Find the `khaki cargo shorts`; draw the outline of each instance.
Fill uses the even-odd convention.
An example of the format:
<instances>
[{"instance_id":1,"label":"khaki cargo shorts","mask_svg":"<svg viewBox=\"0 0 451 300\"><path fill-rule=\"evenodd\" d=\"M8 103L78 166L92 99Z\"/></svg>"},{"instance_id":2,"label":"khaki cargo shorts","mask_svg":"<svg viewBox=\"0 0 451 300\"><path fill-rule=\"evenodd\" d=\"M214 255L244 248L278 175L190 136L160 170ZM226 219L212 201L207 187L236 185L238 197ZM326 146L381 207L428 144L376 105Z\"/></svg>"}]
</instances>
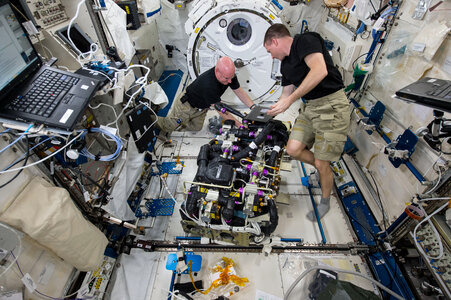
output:
<instances>
[{"instance_id":1,"label":"khaki cargo shorts","mask_svg":"<svg viewBox=\"0 0 451 300\"><path fill-rule=\"evenodd\" d=\"M347 137L350 121L350 115L351 111L349 102L343 90L340 90L332 94L302 103L299 111L299 115L297 119L290 135L290 139L302 142L311 150L313 146L314 158L329 161L337 161L342 154Z\"/></svg>"},{"instance_id":2,"label":"khaki cargo shorts","mask_svg":"<svg viewBox=\"0 0 451 300\"><path fill-rule=\"evenodd\" d=\"M198 109L191 106L188 102L182 103L181 99L184 93L180 93L174 100L174 102L167 116L165 117L159 117L157 123L158 128L167 132L178 131L199 131L202 129L207 111L209 109Z\"/></svg>"}]
</instances>

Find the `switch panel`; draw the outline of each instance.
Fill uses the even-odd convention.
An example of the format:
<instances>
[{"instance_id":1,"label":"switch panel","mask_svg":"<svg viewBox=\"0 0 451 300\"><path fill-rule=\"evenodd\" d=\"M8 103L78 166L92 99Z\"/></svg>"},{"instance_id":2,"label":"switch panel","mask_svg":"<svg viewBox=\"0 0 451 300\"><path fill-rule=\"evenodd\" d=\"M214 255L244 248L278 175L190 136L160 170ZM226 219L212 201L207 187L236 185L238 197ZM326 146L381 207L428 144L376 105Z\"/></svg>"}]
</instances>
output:
<instances>
[{"instance_id":1,"label":"switch panel","mask_svg":"<svg viewBox=\"0 0 451 300\"><path fill-rule=\"evenodd\" d=\"M23 6L28 9L28 13L36 25L42 27L40 28L46 29L60 23L61 23L69 19L68 18L65 9L60 0L21 0Z\"/></svg>"},{"instance_id":2,"label":"switch panel","mask_svg":"<svg viewBox=\"0 0 451 300\"><path fill-rule=\"evenodd\" d=\"M451 253L449 249L447 244L442 240L443 248L443 254L441 258L437 259L429 259L429 260L424 257L424 261L439 284L442 291L447 297L448 299L451 298ZM438 256L439 252L439 245L435 235L432 229L430 224L426 221L417 231L417 240L424 251L428 255L432 257Z\"/></svg>"}]
</instances>

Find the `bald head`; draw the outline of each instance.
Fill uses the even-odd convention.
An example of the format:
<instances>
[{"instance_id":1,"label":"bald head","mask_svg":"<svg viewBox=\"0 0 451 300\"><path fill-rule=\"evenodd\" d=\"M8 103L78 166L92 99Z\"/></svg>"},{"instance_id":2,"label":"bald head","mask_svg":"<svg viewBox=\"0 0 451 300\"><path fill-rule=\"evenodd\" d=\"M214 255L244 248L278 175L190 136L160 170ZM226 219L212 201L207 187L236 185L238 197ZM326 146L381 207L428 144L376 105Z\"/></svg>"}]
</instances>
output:
<instances>
[{"instance_id":1,"label":"bald head","mask_svg":"<svg viewBox=\"0 0 451 300\"><path fill-rule=\"evenodd\" d=\"M226 85L230 83L232 79L235 75L235 67L233 61L228 57L221 57L216 64L215 69L215 75L218 81L223 84Z\"/></svg>"}]
</instances>

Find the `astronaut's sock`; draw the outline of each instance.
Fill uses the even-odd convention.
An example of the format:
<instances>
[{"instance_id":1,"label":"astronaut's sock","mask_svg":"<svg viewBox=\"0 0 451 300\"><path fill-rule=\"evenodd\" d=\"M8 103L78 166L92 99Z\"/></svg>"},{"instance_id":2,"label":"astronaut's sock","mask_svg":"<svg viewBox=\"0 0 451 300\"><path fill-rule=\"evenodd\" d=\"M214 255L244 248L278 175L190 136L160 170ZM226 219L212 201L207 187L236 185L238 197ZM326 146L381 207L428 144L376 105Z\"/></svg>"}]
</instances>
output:
<instances>
[{"instance_id":1,"label":"astronaut's sock","mask_svg":"<svg viewBox=\"0 0 451 300\"><path fill-rule=\"evenodd\" d=\"M329 211L330 205L330 197L326 198L321 198L320 203L317 207L319 218L321 218ZM311 221L313 222L316 221L316 218L314 210L313 210L307 214L307 218Z\"/></svg>"}]
</instances>

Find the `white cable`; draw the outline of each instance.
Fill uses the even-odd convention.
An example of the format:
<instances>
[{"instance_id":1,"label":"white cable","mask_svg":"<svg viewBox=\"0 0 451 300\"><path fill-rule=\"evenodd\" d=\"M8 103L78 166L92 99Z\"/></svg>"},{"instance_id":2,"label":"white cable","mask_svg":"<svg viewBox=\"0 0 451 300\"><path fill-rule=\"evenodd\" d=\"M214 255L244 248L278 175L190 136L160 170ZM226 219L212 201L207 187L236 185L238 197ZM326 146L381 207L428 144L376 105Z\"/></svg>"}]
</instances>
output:
<instances>
[{"instance_id":1,"label":"white cable","mask_svg":"<svg viewBox=\"0 0 451 300\"><path fill-rule=\"evenodd\" d=\"M437 159L436 162L431 165L426 171L423 176L424 178L428 174L431 169L434 169L435 171L434 166L440 158L441 158L442 154L440 154ZM416 187L417 194L420 194L419 189L419 185L422 183L418 183L417 182ZM422 194L427 194L434 190L436 188L435 185L433 189L431 189L425 193ZM438 182L440 182L440 178L439 177ZM439 170L440 172L440 167Z\"/></svg>"},{"instance_id":2,"label":"white cable","mask_svg":"<svg viewBox=\"0 0 451 300\"><path fill-rule=\"evenodd\" d=\"M17 168L0 171L0 174L8 173L17 171L36 165L52 157L68 147L69 146L84 133L82 132L80 132L80 133L64 146L59 149L51 154L42 159L31 164L27 165Z\"/></svg>"},{"instance_id":3,"label":"white cable","mask_svg":"<svg viewBox=\"0 0 451 300\"><path fill-rule=\"evenodd\" d=\"M27 133L33 126L33 124L30 124L28 128L15 140L6 146L2 149L0 150L0 154L2 153L9 148L15 144L24 137Z\"/></svg>"},{"instance_id":4,"label":"white cable","mask_svg":"<svg viewBox=\"0 0 451 300\"><path fill-rule=\"evenodd\" d=\"M98 133L104 134L108 136L115 142L116 142L116 148L115 152L109 155L100 156L96 156L89 152L89 151L86 147L82 149L80 154L81 154L87 157L92 160L107 161L111 161L116 159L120 154L122 147L122 141L119 137L104 129L93 127L95 128L91 128L87 131L83 132L83 136L89 132Z\"/></svg>"},{"instance_id":5,"label":"white cable","mask_svg":"<svg viewBox=\"0 0 451 300\"><path fill-rule=\"evenodd\" d=\"M171 300L173 296L174 297L178 299L185 300L187 299L184 297L182 298L175 294L175 292L179 291L178 290L172 291L172 292L163 288L160 288L162 291L167 292L171 294Z\"/></svg>"},{"instance_id":6,"label":"white cable","mask_svg":"<svg viewBox=\"0 0 451 300\"><path fill-rule=\"evenodd\" d=\"M413 234L413 238L416 246L419 252L429 259L438 259L442 257L443 255L443 245L439 234L437 230L433 224L430 220L432 216L433 216L449 205L450 204L446 203L444 205L439 208L430 215L428 216L419 223L418 223L414 229ZM426 254L423 249L419 243L417 239L417 231L420 226L427 221L432 228L436 237L436 239L439 245L439 254L437 257L433 257ZM426 213L422 207L420 205L420 209L422 209L426 216Z\"/></svg>"},{"instance_id":7,"label":"white cable","mask_svg":"<svg viewBox=\"0 0 451 300\"><path fill-rule=\"evenodd\" d=\"M108 67L112 70L120 72L127 72L131 69L137 67L146 69L146 71L145 75L137 79L135 82L140 85L140 88L138 89L131 95L129 100L115 120L107 124L106 126L109 126L115 123L118 129L118 125L117 123L119 119L127 108L128 108L134 99L136 95L140 93L142 88L147 84L147 79L150 73L150 69L147 67L143 65L133 65L131 66L130 66L126 69L117 69L112 67Z\"/></svg>"},{"instance_id":8,"label":"white cable","mask_svg":"<svg viewBox=\"0 0 451 300\"><path fill-rule=\"evenodd\" d=\"M306 270L297 278L296 279L289 288L284 296L284 300L287 300L292 291L299 282L309 273L314 270L327 270L339 273L345 273L357 276L364 278L368 280L397 299L401 300L405 300L406 299L402 297L396 293L386 287L379 282L367 276L357 272L340 269L329 266L321 265L322 266L317 265L319 266L314 266Z\"/></svg>"},{"instance_id":9,"label":"white cable","mask_svg":"<svg viewBox=\"0 0 451 300\"><path fill-rule=\"evenodd\" d=\"M77 50L80 53L82 53L77 47L73 41L72 40L70 35L70 31L73 23L76 18L77 20L79 13L81 5L87 0L82 0L78 3L77 7L76 12L74 16L69 23L67 30L67 35L68 39L70 42L73 48Z\"/></svg>"},{"instance_id":10,"label":"white cable","mask_svg":"<svg viewBox=\"0 0 451 300\"><path fill-rule=\"evenodd\" d=\"M165 189L171 198L171 199L174 203L177 208L181 208L180 207L181 204L177 202L175 198L169 189L169 188L166 181L162 176L158 176L162 182Z\"/></svg>"},{"instance_id":11,"label":"white cable","mask_svg":"<svg viewBox=\"0 0 451 300\"><path fill-rule=\"evenodd\" d=\"M89 103L88 107L92 109L97 109L101 106L106 106L112 109L115 117L117 120L117 114L115 108L111 105L105 103L101 103L97 105L98 106L92 107Z\"/></svg>"},{"instance_id":12,"label":"white cable","mask_svg":"<svg viewBox=\"0 0 451 300\"><path fill-rule=\"evenodd\" d=\"M429 194L435 191L437 188L441 181L441 176L442 176L440 167L439 166L438 172L439 172L436 184L432 188L422 194Z\"/></svg>"}]
</instances>

